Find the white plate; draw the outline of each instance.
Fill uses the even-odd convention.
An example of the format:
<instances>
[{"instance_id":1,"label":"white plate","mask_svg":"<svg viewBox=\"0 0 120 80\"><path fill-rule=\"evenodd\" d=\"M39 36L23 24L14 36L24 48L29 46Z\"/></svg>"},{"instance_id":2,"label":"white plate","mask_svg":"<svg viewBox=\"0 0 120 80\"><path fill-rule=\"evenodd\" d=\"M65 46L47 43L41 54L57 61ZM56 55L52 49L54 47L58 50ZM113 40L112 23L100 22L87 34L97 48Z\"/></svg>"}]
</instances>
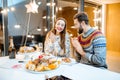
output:
<instances>
[{"instance_id":1,"label":"white plate","mask_svg":"<svg viewBox=\"0 0 120 80\"><path fill-rule=\"evenodd\" d=\"M25 68L26 71L34 74L40 74L47 73L53 71L53 70L44 71L38 72L39 71L34 71L26 69Z\"/></svg>"},{"instance_id":2,"label":"white plate","mask_svg":"<svg viewBox=\"0 0 120 80\"><path fill-rule=\"evenodd\" d=\"M48 73L53 71L59 68L59 65L58 67L52 70L41 71L41 72L30 70L25 68L26 71L34 74L39 74Z\"/></svg>"}]
</instances>

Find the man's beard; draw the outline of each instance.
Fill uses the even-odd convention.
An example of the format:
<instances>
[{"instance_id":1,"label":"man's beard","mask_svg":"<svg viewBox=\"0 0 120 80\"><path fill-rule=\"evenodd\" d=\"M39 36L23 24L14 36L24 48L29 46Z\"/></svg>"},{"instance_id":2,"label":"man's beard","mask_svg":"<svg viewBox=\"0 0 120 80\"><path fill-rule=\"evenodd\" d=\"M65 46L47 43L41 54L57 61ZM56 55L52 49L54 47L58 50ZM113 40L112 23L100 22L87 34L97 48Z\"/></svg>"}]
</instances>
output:
<instances>
[{"instance_id":1,"label":"man's beard","mask_svg":"<svg viewBox=\"0 0 120 80\"><path fill-rule=\"evenodd\" d=\"M81 34L83 31L83 29L81 25L80 25L78 33Z\"/></svg>"}]
</instances>

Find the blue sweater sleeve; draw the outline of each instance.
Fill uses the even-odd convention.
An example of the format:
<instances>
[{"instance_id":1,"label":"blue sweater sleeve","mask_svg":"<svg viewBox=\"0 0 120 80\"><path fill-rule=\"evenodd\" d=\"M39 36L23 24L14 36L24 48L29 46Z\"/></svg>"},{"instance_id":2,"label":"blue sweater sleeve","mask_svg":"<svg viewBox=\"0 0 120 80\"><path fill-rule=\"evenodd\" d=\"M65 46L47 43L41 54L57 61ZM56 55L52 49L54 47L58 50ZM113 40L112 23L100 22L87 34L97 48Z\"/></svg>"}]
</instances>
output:
<instances>
[{"instance_id":1,"label":"blue sweater sleeve","mask_svg":"<svg viewBox=\"0 0 120 80\"><path fill-rule=\"evenodd\" d=\"M86 56L92 64L100 66L105 66L106 64L106 40L104 36L99 36L95 37L95 38L92 43L93 47L93 54L87 53L86 52Z\"/></svg>"},{"instance_id":2,"label":"blue sweater sleeve","mask_svg":"<svg viewBox=\"0 0 120 80\"><path fill-rule=\"evenodd\" d=\"M93 53L89 58L90 61L94 64L100 66L105 66L106 64L106 40L104 36L99 36L95 37L95 39L93 41ZM88 52L87 54L89 54Z\"/></svg>"}]
</instances>

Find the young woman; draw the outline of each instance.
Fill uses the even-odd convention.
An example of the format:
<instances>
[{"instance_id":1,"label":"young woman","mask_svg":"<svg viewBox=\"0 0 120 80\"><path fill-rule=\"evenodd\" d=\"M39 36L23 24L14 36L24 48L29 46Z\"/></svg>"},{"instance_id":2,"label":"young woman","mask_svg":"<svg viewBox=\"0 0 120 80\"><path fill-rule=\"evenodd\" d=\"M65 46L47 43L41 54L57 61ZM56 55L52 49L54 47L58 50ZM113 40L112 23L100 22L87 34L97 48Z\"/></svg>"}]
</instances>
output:
<instances>
[{"instance_id":1,"label":"young woman","mask_svg":"<svg viewBox=\"0 0 120 80\"><path fill-rule=\"evenodd\" d=\"M45 52L46 53L50 53L54 55L59 56L69 57L70 55L70 41L68 33L66 31L66 20L63 18L57 18L55 24L55 26L47 33L45 41L45 50L44 48Z\"/></svg>"}]
</instances>

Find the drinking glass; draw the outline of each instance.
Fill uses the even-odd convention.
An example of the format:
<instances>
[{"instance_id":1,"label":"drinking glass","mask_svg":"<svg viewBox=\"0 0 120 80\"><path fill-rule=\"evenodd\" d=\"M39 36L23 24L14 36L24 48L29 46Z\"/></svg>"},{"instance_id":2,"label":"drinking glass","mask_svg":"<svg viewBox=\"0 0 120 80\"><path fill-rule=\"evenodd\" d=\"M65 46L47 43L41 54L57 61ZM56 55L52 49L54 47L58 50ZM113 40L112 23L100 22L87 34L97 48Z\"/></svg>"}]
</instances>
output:
<instances>
[{"instance_id":1,"label":"drinking glass","mask_svg":"<svg viewBox=\"0 0 120 80\"><path fill-rule=\"evenodd\" d=\"M43 43L38 43L38 47L39 47L41 54L43 50Z\"/></svg>"},{"instance_id":2,"label":"drinking glass","mask_svg":"<svg viewBox=\"0 0 120 80\"><path fill-rule=\"evenodd\" d=\"M29 59L29 54L27 52L27 47L25 47L24 50L24 58L25 60Z\"/></svg>"}]
</instances>

